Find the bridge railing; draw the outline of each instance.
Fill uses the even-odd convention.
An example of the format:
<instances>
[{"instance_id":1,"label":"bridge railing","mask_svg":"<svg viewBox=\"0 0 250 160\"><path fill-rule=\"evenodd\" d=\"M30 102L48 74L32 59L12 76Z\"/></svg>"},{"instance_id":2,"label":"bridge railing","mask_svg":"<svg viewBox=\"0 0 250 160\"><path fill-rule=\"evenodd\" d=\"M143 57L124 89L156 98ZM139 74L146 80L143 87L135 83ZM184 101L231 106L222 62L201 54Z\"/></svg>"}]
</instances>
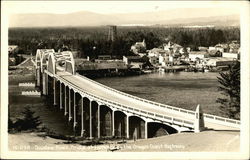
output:
<instances>
[{"instance_id":1,"label":"bridge railing","mask_svg":"<svg viewBox=\"0 0 250 160\"><path fill-rule=\"evenodd\" d=\"M195 112L193 111L180 108L171 106L169 105L163 104L156 102L155 102L141 98L135 96L119 91L115 89L102 84L86 77L81 75L77 73L77 76L79 76L92 82L107 89L125 96L138 100L144 102L161 107L169 109L174 111L179 112L185 113L191 115L195 115ZM238 120L226 118L214 115L204 113L204 119L209 122L215 122L220 124L225 125L236 127L239 127L240 125L240 121Z\"/></svg>"},{"instance_id":2,"label":"bridge railing","mask_svg":"<svg viewBox=\"0 0 250 160\"><path fill-rule=\"evenodd\" d=\"M160 107L166 108L171 110L185 113L192 115L195 115L195 112L193 111L188 110L176 107L171 106L169 105L163 104L156 102L152 101L137 97L138 96L134 96L123 92L107 86L93 80L81 75L77 73L77 76L79 76L100 86L102 86L102 87L112 91L128 97L144 102L154 105L156 105Z\"/></svg>"},{"instance_id":3,"label":"bridge railing","mask_svg":"<svg viewBox=\"0 0 250 160\"><path fill-rule=\"evenodd\" d=\"M171 124L176 124L180 126L184 126L192 129L194 128L194 124L192 121L181 119L175 118L171 116L168 116L160 114L156 114L152 112L149 112L145 110L137 109L124 105L105 99L87 92L83 90L83 89L72 83L67 80L61 78L57 76L55 77L58 79L59 79L67 85L71 85L72 88L76 89L77 92L82 93L86 95L88 95L92 98L96 99L96 100L106 104L124 111L138 115L140 115L144 117L154 119L152 120L157 120L161 122L165 122Z\"/></svg>"}]
</instances>

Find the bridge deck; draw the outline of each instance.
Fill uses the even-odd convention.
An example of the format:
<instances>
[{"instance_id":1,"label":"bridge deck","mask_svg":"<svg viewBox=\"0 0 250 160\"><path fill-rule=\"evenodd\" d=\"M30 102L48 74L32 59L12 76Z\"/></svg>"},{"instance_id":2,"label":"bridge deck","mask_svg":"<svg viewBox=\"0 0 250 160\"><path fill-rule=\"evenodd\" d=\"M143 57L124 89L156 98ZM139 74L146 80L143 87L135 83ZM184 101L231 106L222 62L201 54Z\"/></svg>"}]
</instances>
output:
<instances>
[{"instance_id":1,"label":"bridge deck","mask_svg":"<svg viewBox=\"0 0 250 160\"><path fill-rule=\"evenodd\" d=\"M178 112L178 113L166 108L163 108L156 105L147 103L142 101L131 98L108 89L94 83L77 75L71 75L70 73L57 71L57 75L70 83L78 86L79 87L83 90L89 93L105 99L107 99L114 102L137 109L143 110L157 114L165 115L170 116L184 120L194 121L194 115L191 115L186 113ZM205 126L209 128L212 128L216 130L240 130L237 128L231 127L219 124L208 122L205 121Z\"/></svg>"}]
</instances>

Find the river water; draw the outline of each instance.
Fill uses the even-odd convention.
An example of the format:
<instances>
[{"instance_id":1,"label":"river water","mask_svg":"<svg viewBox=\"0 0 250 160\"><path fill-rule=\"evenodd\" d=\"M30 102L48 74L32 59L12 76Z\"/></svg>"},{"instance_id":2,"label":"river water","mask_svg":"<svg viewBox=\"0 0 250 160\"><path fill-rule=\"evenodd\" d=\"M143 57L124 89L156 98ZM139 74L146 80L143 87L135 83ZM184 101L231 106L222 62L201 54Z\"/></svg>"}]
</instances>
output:
<instances>
[{"instance_id":1,"label":"river water","mask_svg":"<svg viewBox=\"0 0 250 160\"><path fill-rule=\"evenodd\" d=\"M143 98L157 102L191 110L195 110L196 107L199 103L204 112L207 113L222 116L225 114L220 110L219 105L216 101L217 97L222 97L221 92L218 91L219 84L217 80L218 73L212 72L203 73L201 72L193 73L195 72L178 72L176 73L155 73L142 75L138 76L124 77L110 77L100 78L94 79L103 84L121 91Z\"/></svg>"}]
</instances>

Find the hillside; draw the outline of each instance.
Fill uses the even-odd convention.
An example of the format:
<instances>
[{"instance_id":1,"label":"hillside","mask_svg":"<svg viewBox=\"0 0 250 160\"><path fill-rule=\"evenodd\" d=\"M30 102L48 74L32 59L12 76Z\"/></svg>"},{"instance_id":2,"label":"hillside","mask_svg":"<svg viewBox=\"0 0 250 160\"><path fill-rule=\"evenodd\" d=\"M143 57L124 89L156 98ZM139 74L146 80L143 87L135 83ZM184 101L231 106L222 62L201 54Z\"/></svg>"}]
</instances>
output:
<instances>
[{"instance_id":1,"label":"hillside","mask_svg":"<svg viewBox=\"0 0 250 160\"><path fill-rule=\"evenodd\" d=\"M11 15L10 20L10 27L56 27L69 26L73 27L80 26L89 26L112 25L153 25L157 24L164 25L205 25L228 26L239 26L239 15L233 15L228 13L224 10L219 12L217 8L207 9L209 8L196 8L194 9L191 8L187 9L177 9L165 11L138 13L109 14L102 14L91 12L84 11L67 14L52 14L48 13L26 14L19 14Z\"/></svg>"}]
</instances>

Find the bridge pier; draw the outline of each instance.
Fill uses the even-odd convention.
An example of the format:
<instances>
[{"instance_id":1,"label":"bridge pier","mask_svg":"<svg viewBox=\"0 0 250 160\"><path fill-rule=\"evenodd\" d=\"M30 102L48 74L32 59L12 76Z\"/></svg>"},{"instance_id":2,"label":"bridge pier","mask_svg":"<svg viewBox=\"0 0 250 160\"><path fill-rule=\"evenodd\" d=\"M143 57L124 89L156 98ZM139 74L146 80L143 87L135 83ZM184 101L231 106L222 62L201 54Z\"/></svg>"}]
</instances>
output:
<instances>
[{"instance_id":1,"label":"bridge pier","mask_svg":"<svg viewBox=\"0 0 250 160\"><path fill-rule=\"evenodd\" d=\"M92 139L93 139L92 126L92 103L90 100L89 107L89 138Z\"/></svg>"},{"instance_id":2,"label":"bridge pier","mask_svg":"<svg viewBox=\"0 0 250 160\"><path fill-rule=\"evenodd\" d=\"M127 115L126 118L126 138L129 139L130 138L129 135L129 115Z\"/></svg>"},{"instance_id":3,"label":"bridge pier","mask_svg":"<svg viewBox=\"0 0 250 160\"><path fill-rule=\"evenodd\" d=\"M42 94L45 95L46 95L46 75L45 74L47 73L42 73L42 84L43 82L42 87Z\"/></svg>"},{"instance_id":4,"label":"bridge pier","mask_svg":"<svg viewBox=\"0 0 250 160\"><path fill-rule=\"evenodd\" d=\"M62 105L63 100L62 99L63 95L62 86L61 82L59 83L60 87L59 95L60 99L60 110L64 109L63 108L63 103Z\"/></svg>"},{"instance_id":5,"label":"bridge pier","mask_svg":"<svg viewBox=\"0 0 250 160\"><path fill-rule=\"evenodd\" d=\"M53 99L53 104L56 108L57 102L57 89L55 88L57 88L56 84L56 80L57 79L53 78L53 95L54 101Z\"/></svg>"},{"instance_id":6,"label":"bridge pier","mask_svg":"<svg viewBox=\"0 0 250 160\"><path fill-rule=\"evenodd\" d=\"M68 93L67 90L67 86L65 85L64 93L65 97L65 101L64 105L65 103L64 107L64 109L65 107L64 112L65 117L68 113L67 110L68 99L67 94Z\"/></svg>"},{"instance_id":7,"label":"bridge pier","mask_svg":"<svg viewBox=\"0 0 250 160\"><path fill-rule=\"evenodd\" d=\"M145 139L148 139L148 123L149 122L145 121Z\"/></svg>"},{"instance_id":8,"label":"bridge pier","mask_svg":"<svg viewBox=\"0 0 250 160\"><path fill-rule=\"evenodd\" d=\"M84 104L83 97L81 97L81 102L82 100L81 107L81 136L82 138L85 134L85 130L84 121Z\"/></svg>"},{"instance_id":9,"label":"bridge pier","mask_svg":"<svg viewBox=\"0 0 250 160\"><path fill-rule=\"evenodd\" d=\"M69 117L69 121L73 120L72 119L71 110L71 102L72 104L71 95L71 89L69 87L69 93L68 91L69 95L69 113L68 111Z\"/></svg>"},{"instance_id":10,"label":"bridge pier","mask_svg":"<svg viewBox=\"0 0 250 160\"><path fill-rule=\"evenodd\" d=\"M36 80L37 78L36 84L39 88L41 83L40 81L41 77L40 79L41 74L40 76L41 69L40 71L40 66L38 66L36 70Z\"/></svg>"},{"instance_id":11,"label":"bridge pier","mask_svg":"<svg viewBox=\"0 0 250 160\"><path fill-rule=\"evenodd\" d=\"M48 88L49 84L48 86L49 82L49 77L47 73L45 73L45 82L46 88L45 86L46 90L46 95L50 94L49 93L49 86Z\"/></svg>"},{"instance_id":12,"label":"bridge pier","mask_svg":"<svg viewBox=\"0 0 250 160\"><path fill-rule=\"evenodd\" d=\"M112 119L111 117L112 123L112 136L115 136L115 112L116 111L112 110Z\"/></svg>"},{"instance_id":13,"label":"bridge pier","mask_svg":"<svg viewBox=\"0 0 250 160\"><path fill-rule=\"evenodd\" d=\"M76 129L77 123L76 117L77 119L76 114L76 106L77 108L76 101L76 94L77 93L73 92L73 108L74 106L73 111L73 129L75 133Z\"/></svg>"},{"instance_id":14,"label":"bridge pier","mask_svg":"<svg viewBox=\"0 0 250 160\"><path fill-rule=\"evenodd\" d=\"M101 122L100 117L100 106L98 103L98 108L97 113L98 111L98 117L97 115L98 119L97 117L98 121L97 119L98 123L97 127L98 131L98 138L102 137L101 136L101 131L100 120Z\"/></svg>"}]
</instances>

